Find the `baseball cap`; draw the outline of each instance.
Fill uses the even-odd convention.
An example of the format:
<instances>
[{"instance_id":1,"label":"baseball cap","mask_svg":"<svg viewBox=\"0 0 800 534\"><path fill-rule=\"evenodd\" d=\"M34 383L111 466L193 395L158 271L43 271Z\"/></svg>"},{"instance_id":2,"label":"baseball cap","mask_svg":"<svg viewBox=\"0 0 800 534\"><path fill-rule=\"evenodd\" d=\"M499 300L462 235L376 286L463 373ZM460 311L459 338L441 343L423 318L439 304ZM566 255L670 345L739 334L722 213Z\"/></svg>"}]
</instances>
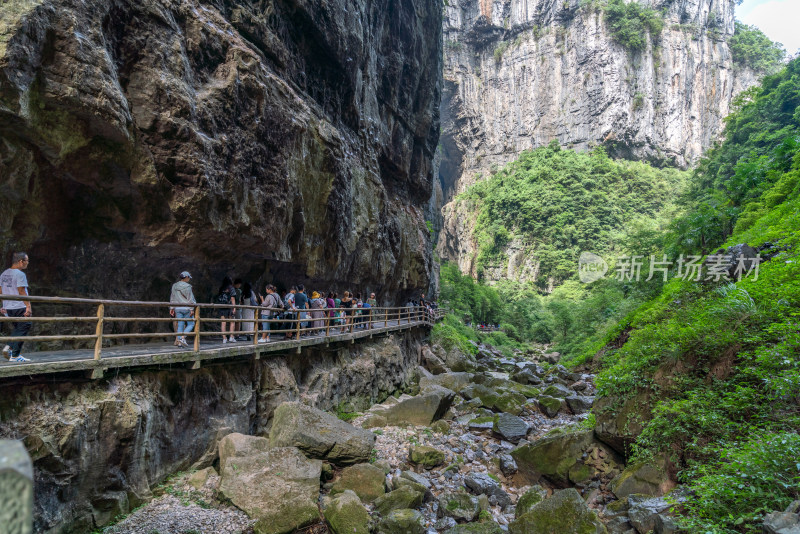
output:
<instances>
[{"instance_id":1,"label":"baseball cap","mask_svg":"<svg viewBox=\"0 0 800 534\"><path fill-rule=\"evenodd\" d=\"M180 278L191 278L191 274L187 271L184 271L180 273Z\"/></svg>"}]
</instances>

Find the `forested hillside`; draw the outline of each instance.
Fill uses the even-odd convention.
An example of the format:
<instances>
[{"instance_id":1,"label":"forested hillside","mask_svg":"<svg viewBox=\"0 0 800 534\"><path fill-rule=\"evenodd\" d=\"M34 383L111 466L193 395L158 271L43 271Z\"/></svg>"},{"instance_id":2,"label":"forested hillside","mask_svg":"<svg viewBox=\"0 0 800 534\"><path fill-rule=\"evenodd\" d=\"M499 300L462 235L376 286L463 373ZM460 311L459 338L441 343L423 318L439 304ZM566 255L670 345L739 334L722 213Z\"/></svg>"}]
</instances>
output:
<instances>
[{"instance_id":1,"label":"forested hillside","mask_svg":"<svg viewBox=\"0 0 800 534\"><path fill-rule=\"evenodd\" d=\"M681 525L696 532L744 532L758 530L765 512L782 509L800 497L800 404L800 161L800 58L737 99L736 110L727 120L723 141L707 153L692 175L687 190L677 202L686 208L662 229L655 225L601 243L595 250L614 252L607 277L586 286L570 279L546 297L507 282L490 288L477 284L470 289L453 267L443 268L443 296L450 294L456 309L488 321L509 323L504 329L511 337L555 343L569 365L600 369L596 382L600 397L594 408L597 435L625 451L630 461L653 461L672 478L690 489L679 507ZM521 203L547 204L548 198L541 188L519 197L513 178L516 164L485 183L480 192L511 183L503 195L484 200L480 217L496 226L513 219L511 206ZM760 263L746 263L740 280L707 275L718 254L738 253L740 244L747 244L760 255ZM619 278L622 255L644 255L641 280ZM705 256L700 279L677 270L680 256ZM525 156L523 162L542 157L597 161L602 155L563 156L553 146ZM650 255L673 262L664 282L662 272L646 283ZM604 189L591 180L580 200L611 191L615 202L626 195L618 186ZM628 213L609 202L600 213L658 214L658 209L639 204ZM652 171L655 192L680 185L680 180L656 181L670 174ZM535 229L537 219L521 217L518 226ZM457 329L444 325L438 330L457 340ZM557 217L571 206L562 202L552 217ZM610 235L599 231L593 237Z\"/></svg>"}]
</instances>

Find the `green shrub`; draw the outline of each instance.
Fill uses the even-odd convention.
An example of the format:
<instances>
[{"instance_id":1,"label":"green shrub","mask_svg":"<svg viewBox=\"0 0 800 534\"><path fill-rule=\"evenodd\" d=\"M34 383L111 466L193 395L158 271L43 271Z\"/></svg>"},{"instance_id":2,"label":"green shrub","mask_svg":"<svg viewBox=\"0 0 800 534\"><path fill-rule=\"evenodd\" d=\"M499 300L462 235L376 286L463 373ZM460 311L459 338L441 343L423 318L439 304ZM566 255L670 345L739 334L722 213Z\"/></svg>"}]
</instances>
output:
<instances>
[{"instance_id":1,"label":"green shrub","mask_svg":"<svg viewBox=\"0 0 800 534\"><path fill-rule=\"evenodd\" d=\"M650 35L651 39L656 39L660 34L664 25L663 15L651 8L641 5L637 0L626 4L624 0L610 0L605 7L605 19L610 29L613 39L626 48L633 51L639 51L644 50L647 44L646 36Z\"/></svg>"}]
</instances>

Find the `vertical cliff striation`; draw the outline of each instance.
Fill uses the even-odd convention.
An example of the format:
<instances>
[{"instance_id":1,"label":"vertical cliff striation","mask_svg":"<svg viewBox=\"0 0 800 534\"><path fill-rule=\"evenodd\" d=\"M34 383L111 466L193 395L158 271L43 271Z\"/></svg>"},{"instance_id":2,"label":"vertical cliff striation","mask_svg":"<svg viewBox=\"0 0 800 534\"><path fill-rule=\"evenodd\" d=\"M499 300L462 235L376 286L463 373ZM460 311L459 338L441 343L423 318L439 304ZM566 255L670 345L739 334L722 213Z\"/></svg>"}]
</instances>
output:
<instances>
[{"instance_id":1,"label":"vertical cliff striation","mask_svg":"<svg viewBox=\"0 0 800 534\"><path fill-rule=\"evenodd\" d=\"M226 271L262 280L367 286L389 296L427 287L431 265L431 246L423 211L432 193L432 161L439 134L442 8L437 1L300 0L11 0L0 5L0 156L2 253L23 247L32 254L31 276L40 292L162 299L174 274L187 267L210 287Z\"/></svg>"},{"instance_id":2,"label":"vertical cliff striation","mask_svg":"<svg viewBox=\"0 0 800 534\"><path fill-rule=\"evenodd\" d=\"M440 174L447 200L526 150L557 140L562 146L585 150L602 144L612 156L686 167L695 162L719 135L735 94L756 82L756 73L735 66L727 43L734 31L734 0L666 0L640 1L657 15L661 31L643 32L640 46L632 46L615 37L606 17L606 0L451 0L444 14L444 76ZM461 213L452 204L448 206L437 250L443 258L457 261L467 273L475 253L469 213Z\"/></svg>"}]
</instances>

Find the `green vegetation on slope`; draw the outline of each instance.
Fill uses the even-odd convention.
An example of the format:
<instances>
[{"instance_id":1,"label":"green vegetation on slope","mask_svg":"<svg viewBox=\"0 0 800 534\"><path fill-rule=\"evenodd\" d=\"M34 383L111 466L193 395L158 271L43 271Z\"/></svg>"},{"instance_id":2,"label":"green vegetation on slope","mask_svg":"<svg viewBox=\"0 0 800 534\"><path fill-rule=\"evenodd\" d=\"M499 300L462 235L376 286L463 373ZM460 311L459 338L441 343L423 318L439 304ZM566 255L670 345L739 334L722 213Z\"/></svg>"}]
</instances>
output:
<instances>
[{"instance_id":1,"label":"green vegetation on slope","mask_svg":"<svg viewBox=\"0 0 800 534\"><path fill-rule=\"evenodd\" d=\"M623 0L609 0L604 9L606 22L611 32L613 39L626 48L633 51L640 51L645 49L647 44L647 34L654 40L660 35L664 25L664 19L661 13L649 7L642 5L635 1L627 3Z\"/></svg>"},{"instance_id":2,"label":"green vegetation on slope","mask_svg":"<svg viewBox=\"0 0 800 534\"><path fill-rule=\"evenodd\" d=\"M747 94L736 113L728 119L724 142L710 153L696 174L693 192L696 203L678 222L666 246L696 254L744 242L775 256L760 265L758 278L751 276L736 282L692 282L675 279L666 284L659 295L641 305L617 325L599 334L606 341L617 339L622 331L630 335L624 343L607 344L602 354L603 368L596 381L600 394L621 403L645 392L652 393L652 406L641 405L638 416L643 427L632 448L635 457L642 459L661 453L668 454L681 480L692 490L681 523L692 531L723 533L756 531L765 512L782 509L800 495L800 465L796 461L800 439L800 276L800 147L797 130L800 116L800 59ZM725 222L721 231L712 226Z\"/></svg>"},{"instance_id":3,"label":"green vegetation on slope","mask_svg":"<svg viewBox=\"0 0 800 534\"><path fill-rule=\"evenodd\" d=\"M781 63L785 56L785 51L781 44L772 42L763 32L756 27L747 25L736 21L734 34L729 41L729 45L733 59L734 65L740 68L748 68L757 72L762 72L771 74L780 68Z\"/></svg>"},{"instance_id":4,"label":"green vegetation on slope","mask_svg":"<svg viewBox=\"0 0 800 534\"><path fill-rule=\"evenodd\" d=\"M488 179L477 183L457 198L457 202L467 202L478 214L474 231L479 247L477 262L479 278L484 269L504 262L506 246L515 238L523 244L527 254L540 261L538 282L541 288L547 287L549 279L559 282L575 276L578 257L583 250L601 254L610 252L629 235L652 228L661 220L666 220L674 209L673 202L683 189L686 178L686 173L672 169L657 169L643 163L611 160L601 148L585 153L562 149L554 142L547 147L523 152L517 160L507 165Z\"/></svg>"}]
</instances>

